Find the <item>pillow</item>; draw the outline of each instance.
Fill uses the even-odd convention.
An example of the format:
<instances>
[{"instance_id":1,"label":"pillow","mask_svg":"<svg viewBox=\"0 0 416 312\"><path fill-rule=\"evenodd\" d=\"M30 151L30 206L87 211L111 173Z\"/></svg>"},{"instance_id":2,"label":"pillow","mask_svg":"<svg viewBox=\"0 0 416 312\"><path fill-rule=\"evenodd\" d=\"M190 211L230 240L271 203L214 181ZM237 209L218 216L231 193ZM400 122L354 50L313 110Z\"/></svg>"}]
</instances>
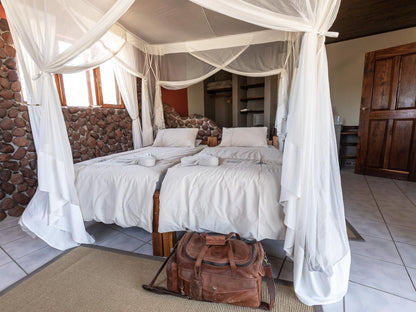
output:
<instances>
[{"instance_id":1,"label":"pillow","mask_svg":"<svg viewBox=\"0 0 416 312\"><path fill-rule=\"evenodd\" d=\"M246 147L252 146L259 147L267 147L267 127L243 127L241 128L223 128L221 145L220 143L219 147L223 146Z\"/></svg>"},{"instance_id":2,"label":"pillow","mask_svg":"<svg viewBox=\"0 0 416 312\"><path fill-rule=\"evenodd\" d=\"M159 147L195 147L196 136L198 132L198 128L171 128L167 129L159 129L156 138L152 146Z\"/></svg>"}]
</instances>

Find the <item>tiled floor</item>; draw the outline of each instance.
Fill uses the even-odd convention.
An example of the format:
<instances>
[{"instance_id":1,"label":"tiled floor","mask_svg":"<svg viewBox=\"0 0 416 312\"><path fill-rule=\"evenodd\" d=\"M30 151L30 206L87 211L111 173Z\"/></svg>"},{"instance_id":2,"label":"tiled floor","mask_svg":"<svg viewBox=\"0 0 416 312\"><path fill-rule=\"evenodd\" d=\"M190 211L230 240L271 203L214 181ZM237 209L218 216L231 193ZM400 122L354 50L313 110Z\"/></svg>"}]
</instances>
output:
<instances>
[{"instance_id":1,"label":"tiled floor","mask_svg":"<svg viewBox=\"0 0 416 312\"><path fill-rule=\"evenodd\" d=\"M324 307L324 312L376 312L391 311L416 312L416 183L357 175L347 171L342 171L342 177L346 215L350 222L364 238L366 242L351 241L352 261L349 290L345 299L345 305L341 302ZM60 254L60 252L48 246L39 239L33 239L20 230L16 218L8 218L0 223L0 291ZM88 231L95 237L97 245L105 246L138 253L152 254L151 234L137 228L124 229L114 225L106 225L89 221L86 225ZM265 241L265 249L270 253L276 274L281 266L283 257L282 242ZM292 262L286 262L281 275L282 279L291 279Z\"/></svg>"}]
</instances>

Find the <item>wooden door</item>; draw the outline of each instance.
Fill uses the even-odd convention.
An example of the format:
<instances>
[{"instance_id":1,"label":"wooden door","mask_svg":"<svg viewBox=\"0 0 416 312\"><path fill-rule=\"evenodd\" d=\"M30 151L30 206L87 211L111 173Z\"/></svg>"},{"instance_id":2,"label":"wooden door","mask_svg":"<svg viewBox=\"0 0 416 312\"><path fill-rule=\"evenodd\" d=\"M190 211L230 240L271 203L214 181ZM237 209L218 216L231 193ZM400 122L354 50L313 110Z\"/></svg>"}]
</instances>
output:
<instances>
[{"instance_id":1,"label":"wooden door","mask_svg":"<svg viewBox=\"0 0 416 312\"><path fill-rule=\"evenodd\" d=\"M366 53L361 104L360 120L358 137L356 171L358 173L416 181L416 43Z\"/></svg>"}]
</instances>

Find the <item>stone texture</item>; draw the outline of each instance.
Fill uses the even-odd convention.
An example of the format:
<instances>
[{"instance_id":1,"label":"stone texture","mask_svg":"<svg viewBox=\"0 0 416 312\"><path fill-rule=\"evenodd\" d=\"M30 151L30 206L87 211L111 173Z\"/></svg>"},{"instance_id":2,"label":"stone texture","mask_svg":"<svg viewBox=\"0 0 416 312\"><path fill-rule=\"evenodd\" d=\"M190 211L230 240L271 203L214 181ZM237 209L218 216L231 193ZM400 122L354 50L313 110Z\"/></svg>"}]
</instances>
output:
<instances>
[{"instance_id":1,"label":"stone texture","mask_svg":"<svg viewBox=\"0 0 416 312\"><path fill-rule=\"evenodd\" d=\"M199 130L197 135L197 139L206 141L209 136L216 136L220 141L221 137L221 129L210 119L201 115L193 114L187 117L183 117L173 108L167 104L163 104L164 111L164 115L165 123L167 128L198 128Z\"/></svg>"},{"instance_id":2,"label":"stone texture","mask_svg":"<svg viewBox=\"0 0 416 312\"><path fill-rule=\"evenodd\" d=\"M0 207L3 210L7 210L12 208L16 205L15 204L14 200L10 198L7 198L3 200Z\"/></svg>"},{"instance_id":3,"label":"stone texture","mask_svg":"<svg viewBox=\"0 0 416 312\"><path fill-rule=\"evenodd\" d=\"M4 220L7 216L7 214L2 210L0 210L0 221Z\"/></svg>"}]
</instances>

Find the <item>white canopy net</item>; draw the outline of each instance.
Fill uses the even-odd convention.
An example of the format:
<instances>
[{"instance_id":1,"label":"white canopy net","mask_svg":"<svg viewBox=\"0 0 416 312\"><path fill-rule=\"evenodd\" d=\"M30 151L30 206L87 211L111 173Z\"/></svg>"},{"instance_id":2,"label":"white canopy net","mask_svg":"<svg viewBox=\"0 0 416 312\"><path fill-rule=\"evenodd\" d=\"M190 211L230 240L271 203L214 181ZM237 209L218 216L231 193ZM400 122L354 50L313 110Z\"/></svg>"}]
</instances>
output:
<instances>
[{"instance_id":1,"label":"white canopy net","mask_svg":"<svg viewBox=\"0 0 416 312\"><path fill-rule=\"evenodd\" d=\"M329 91L327 61L324 43L339 8L340 0L216 0L169 1L157 0L2 0L16 46L23 75L38 158L38 189L19 222L28 231L40 237L53 247L64 249L94 241L85 231L74 184L74 173L70 147L57 92L52 73L71 73L95 67L110 59L114 62L117 81L127 109L133 121L133 137L135 149L153 142L153 129L164 128L161 88L176 89L183 88L203 80L221 70L247 76L280 75L276 128L281 139L286 137L283 166L281 203L285 206L285 223L287 227L285 250L294 261L294 286L299 299L310 305L337 302L345 295L348 285L350 254L345 224L343 203ZM135 77L142 77L142 111L139 119Z\"/></svg>"}]
</instances>

